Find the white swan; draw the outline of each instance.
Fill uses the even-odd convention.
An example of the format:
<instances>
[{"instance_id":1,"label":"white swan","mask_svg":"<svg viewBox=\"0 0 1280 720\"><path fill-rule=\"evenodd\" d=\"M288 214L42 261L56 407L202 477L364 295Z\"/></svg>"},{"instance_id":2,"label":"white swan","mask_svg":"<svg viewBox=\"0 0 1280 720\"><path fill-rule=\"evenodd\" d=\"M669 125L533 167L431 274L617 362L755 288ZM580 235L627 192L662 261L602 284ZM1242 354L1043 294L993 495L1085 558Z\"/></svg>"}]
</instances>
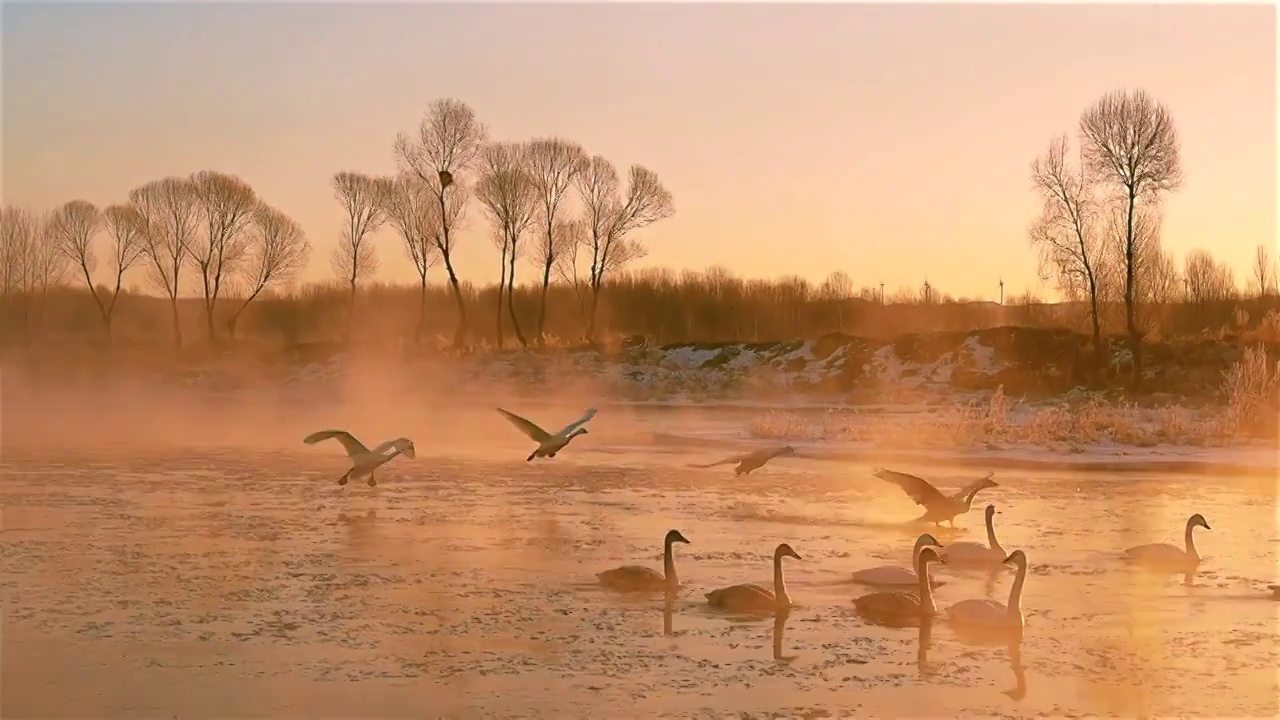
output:
<instances>
[{"instance_id":1,"label":"white swan","mask_svg":"<svg viewBox=\"0 0 1280 720\"><path fill-rule=\"evenodd\" d=\"M729 587L715 590L705 594L709 606L739 613L762 614L788 611L792 604L783 579L782 563L783 557L802 558L786 543L780 543L774 552L774 588L772 592L754 583L733 585Z\"/></svg>"},{"instance_id":2,"label":"white swan","mask_svg":"<svg viewBox=\"0 0 1280 720\"><path fill-rule=\"evenodd\" d=\"M858 613L872 620L898 626L930 621L938 611L932 595L928 565L939 560L939 556L933 547L922 547L917 556L917 568L916 573L919 578L917 592L909 592L900 590L875 592L855 598L853 602Z\"/></svg>"},{"instance_id":3,"label":"white swan","mask_svg":"<svg viewBox=\"0 0 1280 720\"><path fill-rule=\"evenodd\" d=\"M1028 567L1025 553L1021 550L1015 550L1003 561L1014 563L1018 571L1011 590L1007 606L997 601L982 599L971 599L958 602L950 606L946 612L949 622L966 629L1005 634L1021 632L1024 622L1021 606L1021 596Z\"/></svg>"},{"instance_id":4,"label":"white swan","mask_svg":"<svg viewBox=\"0 0 1280 720\"><path fill-rule=\"evenodd\" d=\"M340 430L326 430L313 433L304 438L303 442L311 446L326 439L335 439L343 445L354 466L338 480L338 485L346 485L349 479L356 479L368 475L368 486L373 487L377 484L373 474L376 469L401 454L411 459L415 458L415 448L412 441L403 437L385 442L370 450L348 432Z\"/></svg>"},{"instance_id":5,"label":"white swan","mask_svg":"<svg viewBox=\"0 0 1280 720\"><path fill-rule=\"evenodd\" d=\"M592 408L587 410L583 417L554 434L547 432L529 420L514 414L502 408L497 408L507 419L531 439L540 444L525 460L531 461L536 457L543 457L554 458L559 450L563 449L576 435L589 433L585 428L579 427L597 415L597 408Z\"/></svg>"},{"instance_id":6,"label":"white swan","mask_svg":"<svg viewBox=\"0 0 1280 720\"><path fill-rule=\"evenodd\" d=\"M691 467L704 469L722 465L737 464L734 477L749 473L761 467L774 458L785 456L795 456L796 452L793 447L788 445L779 447L763 449L748 453L733 456L708 464L690 464Z\"/></svg>"},{"instance_id":7,"label":"white swan","mask_svg":"<svg viewBox=\"0 0 1280 720\"><path fill-rule=\"evenodd\" d=\"M674 563L673 543L691 543L677 529L671 529L664 538L663 573L659 573L646 566L633 565L620 567L597 573L597 577L601 583L614 589L626 591L651 590L675 590L680 586Z\"/></svg>"},{"instance_id":8,"label":"white swan","mask_svg":"<svg viewBox=\"0 0 1280 720\"><path fill-rule=\"evenodd\" d=\"M940 554L948 564L965 565L997 565L1006 561L1007 553L997 539L993 522L997 511L994 505L988 505L985 510L985 521L987 536L987 545L970 541L952 543L943 548Z\"/></svg>"},{"instance_id":9,"label":"white swan","mask_svg":"<svg viewBox=\"0 0 1280 720\"><path fill-rule=\"evenodd\" d=\"M856 571L852 575L854 582L877 587L915 587L918 583L918 577L915 570L895 565L884 565ZM943 547L941 543L932 535L927 533L919 536L913 547L912 554L912 566L917 565L920 551L926 546ZM946 583L942 581L932 581L932 587L938 587Z\"/></svg>"},{"instance_id":10,"label":"white swan","mask_svg":"<svg viewBox=\"0 0 1280 720\"><path fill-rule=\"evenodd\" d=\"M1183 549L1168 543L1151 543L1128 548L1124 552L1124 559L1150 569L1189 574L1194 573L1201 560L1193 539L1193 529L1198 526L1207 530L1211 529L1204 517L1198 513L1189 517L1185 525Z\"/></svg>"},{"instance_id":11,"label":"white swan","mask_svg":"<svg viewBox=\"0 0 1280 720\"><path fill-rule=\"evenodd\" d=\"M954 528L954 517L968 512L977 493L983 489L990 487L998 487L998 483L992 480L993 473L989 472L986 476L973 482L949 496L943 494L922 477L877 467L871 475L899 486L911 499L927 510L916 522L931 522L940 527L942 522L946 521Z\"/></svg>"}]
</instances>

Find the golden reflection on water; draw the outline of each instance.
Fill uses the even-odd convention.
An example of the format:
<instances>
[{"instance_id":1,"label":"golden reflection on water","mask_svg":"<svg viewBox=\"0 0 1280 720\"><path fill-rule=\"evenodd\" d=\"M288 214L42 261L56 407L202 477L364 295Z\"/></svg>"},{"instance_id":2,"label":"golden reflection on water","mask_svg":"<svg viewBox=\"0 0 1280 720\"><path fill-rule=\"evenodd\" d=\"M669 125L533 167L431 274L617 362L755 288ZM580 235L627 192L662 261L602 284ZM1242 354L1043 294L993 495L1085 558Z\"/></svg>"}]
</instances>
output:
<instances>
[{"instance_id":1,"label":"golden reflection on water","mask_svg":"<svg viewBox=\"0 0 1280 720\"><path fill-rule=\"evenodd\" d=\"M598 714L620 708L642 715L826 710L877 716L1120 714L1275 715L1278 611L1265 586L1276 581L1275 486L1228 479L1041 477L1006 472L987 499L1000 508L1000 542L1029 556L1023 637L1016 647L973 643L938 618L915 631L871 625L853 614L851 571L884 562L907 564L919 527L900 523L918 511L855 468L818 465L725 479L662 466L547 463L534 467L459 461L389 468L376 493L332 488L324 462L264 457L259 463L204 455L96 463L91 474L67 458L56 468L26 461L0 490L5 510L3 561L5 716L254 715L410 715L433 698L441 712L463 715ZM702 592L746 580L770 587L769 554L779 541L792 543L807 561L787 566L787 585L796 607L772 621L730 622L705 608ZM675 556L684 587L677 593L628 599L594 584L594 572L619 565L660 563L661 537L678 526L694 541ZM1138 573L1117 558L1122 548L1146 542L1177 542L1190 512L1203 512L1215 529L1196 536L1205 560L1188 587L1182 578ZM933 592L940 608L970 596L1005 601L1014 575L1005 568L973 572L934 566L946 583ZM946 539L984 540L980 512L971 512Z\"/></svg>"}]
</instances>

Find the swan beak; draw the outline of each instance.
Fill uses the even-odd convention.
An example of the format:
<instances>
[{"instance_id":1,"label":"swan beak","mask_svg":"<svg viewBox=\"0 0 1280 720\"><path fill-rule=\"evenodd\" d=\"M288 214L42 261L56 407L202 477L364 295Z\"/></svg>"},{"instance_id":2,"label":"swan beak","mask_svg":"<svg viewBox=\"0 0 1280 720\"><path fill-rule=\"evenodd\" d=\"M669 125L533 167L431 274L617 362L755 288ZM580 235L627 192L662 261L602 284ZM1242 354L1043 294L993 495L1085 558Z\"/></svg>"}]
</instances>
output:
<instances>
[{"instance_id":1,"label":"swan beak","mask_svg":"<svg viewBox=\"0 0 1280 720\"><path fill-rule=\"evenodd\" d=\"M1204 524L1204 528L1207 530L1211 530L1212 529L1206 521Z\"/></svg>"}]
</instances>

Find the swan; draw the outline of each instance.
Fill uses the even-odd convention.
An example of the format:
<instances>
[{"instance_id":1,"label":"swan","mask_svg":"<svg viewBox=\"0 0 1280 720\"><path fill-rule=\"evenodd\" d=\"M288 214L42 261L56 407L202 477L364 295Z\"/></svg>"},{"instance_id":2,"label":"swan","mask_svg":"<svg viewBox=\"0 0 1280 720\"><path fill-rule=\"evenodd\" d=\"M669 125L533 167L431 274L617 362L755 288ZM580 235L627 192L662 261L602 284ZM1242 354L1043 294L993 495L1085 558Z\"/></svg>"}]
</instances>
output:
<instances>
[{"instance_id":1,"label":"swan","mask_svg":"<svg viewBox=\"0 0 1280 720\"><path fill-rule=\"evenodd\" d=\"M736 464L735 476L741 476L761 467L774 458L785 456L795 456L796 452L793 447L788 445L774 448L767 448L744 454L732 456L710 464L692 464L691 467L704 469L721 465Z\"/></svg>"},{"instance_id":2,"label":"swan","mask_svg":"<svg viewBox=\"0 0 1280 720\"><path fill-rule=\"evenodd\" d=\"M605 585L615 589L627 591L676 589L679 585L673 558L673 543L691 544L680 531L673 529L665 535L664 546L663 573L659 573L648 567L635 565L624 566L597 573L597 578Z\"/></svg>"},{"instance_id":3,"label":"swan","mask_svg":"<svg viewBox=\"0 0 1280 720\"><path fill-rule=\"evenodd\" d=\"M1128 548L1124 552L1124 559L1138 564L1150 569L1163 570L1190 575L1195 571L1201 560L1193 539L1193 529L1198 526L1210 530L1210 526L1201 514L1197 513L1190 516L1186 522L1184 536L1184 549L1167 543L1151 543Z\"/></svg>"},{"instance_id":4,"label":"swan","mask_svg":"<svg viewBox=\"0 0 1280 720\"><path fill-rule=\"evenodd\" d=\"M895 621L895 623L912 624L937 614L937 608L932 596L928 565L939 560L939 556L934 548L927 546L920 548L917 557L918 592L896 591L885 591L870 593L853 599L854 607L860 614L876 619Z\"/></svg>"},{"instance_id":5,"label":"swan","mask_svg":"<svg viewBox=\"0 0 1280 720\"><path fill-rule=\"evenodd\" d=\"M554 458L558 452L566 446L577 435L589 433L582 426L597 414L597 408L591 408L586 411L583 417L554 434L550 433L528 420L512 413L502 408L497 408L507 419L531 439L538 443L538 447L525 459L530 462L537 457Z\"/></svg>"},{"instance_id":6,"label":"swan","mask_svg":"<svg viewBox=\"0 0 1280 720\"><path fill-rule=\"evenodd\" d=\"M987 544L972 542L958 542L950 544L943 549L942 554L949 564L972 565L996 565L1004 562L1008 554L997 539L993 524L994 516L998 512L994 505L987 505L985 511L985 520L987 535Z\"/></svg>"},{"instance_id":7,"label":"swan","mask_svg":"<svg viewBox=\"0 0 1280 720\"><path fill-rule=\"evenodd\" d=\"M861 570L852 573L854 582L872 586L889 587L915 587L918 582L918 577L914 569L905 568L897 565L884 565ZM927 533L919 536L914 545L912 552L912 568L918 563L917 558L921 549L926 546L942 547L941 543L932 535ZM946 583L942 581L933 581L931 587L940 587Z\"/></svg>"},{"instance_id":8,"label":"swan","mask_svg":"<svg viewBox=\"0 0 1280 720\"><path fill-rule=\"evenodd\" d=\"M994 473L990 473L949 496L945 495L925 480L913 475L880 468L872 472L873 476L899 486L912 499L927 510L917 521L929 521L939 526L945 520L954 528L954 517L969 511L975 495L984 488L999 486L991 479Z\"/></svg>"},{"instance_id":9,"label":"swan","mask_svg":"<svg viewBox=\"0 0 1280 720\"><path fill-rule=\"evenodd\" d=\"M345 449L353 464L352 468L336 481L341 486L345 486L349 479L356 479L368 475L368 486L373 487L377 484L374 475L376 469L401 454L411 459L415 458L415 448L412 441L403 437L385 442L370 450L348 432L340 430L325 430L312 433L302 441L309 446L328 439L336 439Z\"/></svg>"},{"instance_id":10,"label":"swan","mask_svg":"<svg viewBox=\"0 0 1280 720\"><path fill-rule=\"evenodd\" d=\"M792 604L784 583L782 567L782 558L787 557L802 559L787 543L780 543L774 552L774 588L772 592L756 584L740 584L712 591L705 595L709 606L734 612L757 613L766 613L788 610Z\"/></svg>"},{"instance_id":11,"label":"swan","mask_svg":"<svg viewBox=\"0 0 1280 720\"><path fill-rule=\"evenodd\" d=\"M974 599L962 600L948 607L946 612L948 620L954 625L961 626L969 629L993 632L1021 632L1024 622L1021 606L1021 596L1027 572L1027 559L1023 550L1015 550L1003 560L1007 563L1013 563L1018 570L1011 589L1007 606L997 601L982 599Z\"/></svg>"},{"instance_id":12,"label":"swan","mask_svg":"<svg viewBox=\"0 0 1280 720\"><path fill-rule=\"evenodd\" d=\"M1272 592L1272 598L1275 599L1280 600L1280 584L1271 584L1266 587Z\"/></svg>"}]
</instances>

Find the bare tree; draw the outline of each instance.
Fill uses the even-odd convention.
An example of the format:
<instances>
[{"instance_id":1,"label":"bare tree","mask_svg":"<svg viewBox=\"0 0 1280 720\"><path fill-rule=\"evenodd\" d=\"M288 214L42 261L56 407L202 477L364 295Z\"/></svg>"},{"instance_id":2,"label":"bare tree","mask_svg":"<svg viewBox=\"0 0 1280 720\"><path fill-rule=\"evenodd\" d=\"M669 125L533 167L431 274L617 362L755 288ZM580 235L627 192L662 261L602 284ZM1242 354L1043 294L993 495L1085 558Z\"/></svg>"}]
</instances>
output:
<instances>
[{"instance_id":1,"label":"bare tree","mask_svg":"<svg viewBox=\"0 0 1280 720\"><path fill-rule=\"evenodd\" d=\"M1197 304L1215 303L1232 299L1236 290L1233 272L1229 266L1217 260L1207 251L1200 249L1194 249L1185 256L1183 273L1186 283L1188 301Z\"/></svg>"},{"instance_id":2,"label":"bare tree","mask_svg":"<svg viewBox=\"0 0 1280 720\"><path fill-rule=\"evenodd\" d=\"M182 343L181 323L177 299L181 281L181 269L189 254L191 245L198 229L200 211L198 199L194 185L189 179L170 177L148 183L130 192L130 202L138 211L143 221L144 253L153 284L165 292L170 302L174 344L179 348Z\"/></svg>"},{"instance_id":3,"label":"bare tree","mask_svg":"<svg viewBox=\"0 0 1280 720\"><path fill-rule=\"evenodd\" d=\"M853 293L853 283L848 274L841 270L831 271L818 290L821 297L832 304L836 310L839 331L844 333L844 318L843 313L846 302Z\"/></svg>"},{"instance_id":4,"label":"bare tree","mask_svg":"<svg viewBox=\"0 0 1280 720\"><path fill-rule=\"evenodd\" d=\"M1110 209L1105 237L1105 246L1099 270L1099 289L1101 297L1121 302L1125 296L1127 269L1133 268L1133 320L1142 337L1160 326L1169 305L1177 299L1181 278L1174 256L1164 249L1162 239L1162 209L1158 203L1139 206L1134 221L1134 242L1131 247L1128 240L1128 223L1127 208L1118 203ZM1122 304L1127 318L1128 306ZM1132 265L1129 259L1132 246Z\"/></svg>"},{"instance_id":5,"label":"bare tree","mask_svg":"<svg viewBox=\"0 0 1280 720\"><path fill-rule=\"evenodd\" d=\"M490 239L494 246L500 250L500 278L496 288L497 294L495 309L495 346L500 349L504 346L504 335L502 318L504 297L507 291L507 278L508 258L514 252L509 239L501 227L496 226L491 229Z\"/></svg>"},{"instance_id":6,"label":"bare tree","mask_svg":"<svg viewBox=\"0 0 1280 720\"><path fill-rule=\"evenodd\" d=\"M96 263L93 242L103 225L103 213L89 201L73 200L56 209L49 219L48 230L51 240L62 255L80 270L84 282L110 335L110 322L105 303L96 290L92 277Z\"/></svg>"},{"instance_id":7,"label":"bare tree","mask_svg":"<svg viewBox=\"0 0 1280 720\"><path fill-rule=\"evenodd\" d=\"M435 231L440 225L438 204L430 187L415 174L403 173L392 180L383 181L386 194L384 202L388 219L402 237L407 255L413 263L419 278L419 300L418 319L415 338L420 344L424 339L427 295L427 280L429 271L435 264L440 254L434 240Z\"/></svg>"},{"instance_id":8,"label":"bare tree","mask_svg":"<svg viewBox=\"0 0 1280 720\"><path fill-rule=\"evenodd\" d=\"M467 202L467 190L461 175L469 170L487 137L487 130L469 106L459 100L447 98L433 102L420 123L416 139L403 134L397 138L395 149L402 166L425 182L435 195L439 212L439 227L433 238L447 272L458 312L458 323L454 339L454 347L465 345L467 325L465 301L453 263L454 231L462 220Z\"/></svg>"},{"instance_id":9,"label":"bare tree","mask_svg":"<svg viewBox=\"0 0 1280 720\"><path fill-rule=\"evenodd\" d=\"M238 177L214 171L201 171L191 177L206 229L193 240L190 258L201 277L207 332L211 345L217 342L214 318L217 304L224 280L233 276L239 264L244 260L248 244L245 231L258 204L256 194L250 185Z\"/></svg>"},{"instance_id":10,"label":"bare tree","mask_svg":"<svg viewBox=\"0 0 1280 720\"><path fill-rule=\"evenodd\" d=\"M586 162L575 180L584 205L591 258L588 279L592 297L586 335L589 342L594 342L600 294L606 276L632 260L644 256L645 247L629 237L632 232L674 214L673 196L662 184L656 173L642 166L633 165L630 170L629 184L624 196L620 192L617 171L606 158L596 155Z\"/></svg>"},{"instance_id":11,"label":"bare tree","mask_svg":"<svg viewBox=\"0 0 1280 720\"><path fill-rule=\"evenodd\" d=\"M553 264L555 270L561 281L572 289L577 303L579 318L585 328L587 321L587 293L588 287L581 274L579 261L580 253L589 245L586 221L576 218L569 219L559 218L553 231L553 243L556 249ZM545 261L545 257L538 260Z\"/></svg>"},{"instance_id":12,"label":"bare tree","mask_svg":"<svg viewBox=\"0 0 1280 720\"><path fill-rule=\"evenodd\" d=\"M228 320L228 333L234 341L237 321L251 302L265 290L292 279L297 272L305 266L311 251L310 243L300 226L289 216L263 203L259 203L251 216L251 221L247 231L248 240L245 261L237 267L237 275L246 292L244 299Z\"/></svg>"},{"instance_id":13,"label":"bare tree","mask_svg":"<svg viewBox=\"0 0 1280 720\"><path fill-rule=\"evenodd\" d=\"M1274 261L1271 257L1268 247L1264 244L1260 244L1256 247L1253 268L1253 280L1259 299L1263 300L1269 295L1278 293L1275 286L1276 274Z\"/></svg>"},{"instance_id":14,"label":"bare tree","mask_svg":"<svg viewBox=\"0 0 1280 720\"><path fill-rule=\"evenodd\" d=\"M506 269L507 305L514 332L522 347L528 345L517 318L513 301L516 260L522 237L533 222L538 209L538 189L530 171L527 147L518 143L490 143L482 149L480 164L480 175L476 185L476 194L487 214L503 237L508 265Z\"/></svg>"},{"instance_id":15,"label":"bare tree","mask_svg":"<svg viewBox=\"0 0 1280 720\"><path fill-rule=\"evenodd\" d=\"M100 309L105 309L103 317L108 337L112 335L114 313L125 273L142 259L146 247L145 238L145 222L137 208L129 204L108 206L103 215L111 243L108 252L109 263L108 269L113 279L109 300L104 303L99 303Z\"/></svg>"},{"instance_id":16,"label":"bare tree","mask_svg":"<svg viewBox=\"0 0 1280 720\"><path fill-rule=\"evenodd\" d=\"M6 311L8 311L15 297L24 293L26 287L32 247L35 241L36 223L30 212L23 208L6 206L0 209L0 290L6 303Z\"/></svg>"},{"instance_id":17,"label":"bare tree","mask_svg":"<svg viewBox=\"0 0 1280 720\"><path fill-rule=\"evenodd\" d=\"M343 207L347 220L347 225L342 231L339 244L331 257L332 267L348 286L347 334L349 338L353 320L355 299L358 282L371 276L377 271L378 263L375 248L367 236L382 226L386 219L383 202L386 192L385 185L367 175L346 171L335 174L332 182L336 197Z\"/></svg>"},{"instance_id":18,"label":"bare tree","mask_svg":"<svg viewBox=\"0 0 1280 720\"><path fill-rule=\"evenodd\" d=\"M1178 134L1168 108L1141 90L1133 91L1118 90L1105 95L1083 112L1080 121L1080 131L1086 163L1101 181L1119 190L1123 200L1126 220L1126 229L1124 250L1126 327L1134 359L1134 386L1142 382L1142 336L1135 313L1135 291L1136 226L1140 202L1155 202L1164 193L1181 187L1182 175Z\"/></svg>"},{"instance_id":19,"label":"bare tree","mask_svg":"<svg viewBox=\"0 0 1280 720\"><path fill-rule=\"evenodd\" d=\"M1055 279L1060 289L1073 298L1083 296L1088 300L1094 350L1101 357L1101 327L1098 302L1098 261L1100 240L1097 233L1094 180L1083 161L1078 168L1069 167L1066 159L1069 149L1068 138L1064 135L1052 140L1046 153L1031 163L1032 183L1042 199L1042 213L1029 230L1031 244L1038 250L1042 280Z\"/></svg>"},{"instance_id":20,"label":"bare tree","mask_svg":"<svg viewBox=\"0 0 1280 720\"><path fill-rule=\"evenodd\" d=\"M556 221L564 196L588 158L583 148L576 143L560 138L536 138L527 147L529 168L538 196L538 218L542 230L540 245L534 255L543 272L537 328L537 342L540 347L545 345L546 306L552 271L563 248L556 235Z\"/></svg>"}]
</instances>

